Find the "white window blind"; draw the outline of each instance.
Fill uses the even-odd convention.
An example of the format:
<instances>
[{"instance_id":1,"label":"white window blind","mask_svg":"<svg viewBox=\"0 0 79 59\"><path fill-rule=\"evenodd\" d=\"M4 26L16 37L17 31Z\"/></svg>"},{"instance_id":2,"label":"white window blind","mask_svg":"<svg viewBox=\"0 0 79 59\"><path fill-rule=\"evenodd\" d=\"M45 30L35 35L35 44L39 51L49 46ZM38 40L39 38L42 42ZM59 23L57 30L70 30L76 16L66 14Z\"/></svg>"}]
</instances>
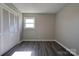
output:
<instances>
[{"instance_id":1,"label":"white window blind","mask_svg":"<svg viewBox=\"0 0 79 59\"><path fill-rule=\"evenodd\" d=\"M35 19L33 18L25 18L24 21L24 27L27 28L34 28L35 26Z\"/></svg>"}]
</instances>

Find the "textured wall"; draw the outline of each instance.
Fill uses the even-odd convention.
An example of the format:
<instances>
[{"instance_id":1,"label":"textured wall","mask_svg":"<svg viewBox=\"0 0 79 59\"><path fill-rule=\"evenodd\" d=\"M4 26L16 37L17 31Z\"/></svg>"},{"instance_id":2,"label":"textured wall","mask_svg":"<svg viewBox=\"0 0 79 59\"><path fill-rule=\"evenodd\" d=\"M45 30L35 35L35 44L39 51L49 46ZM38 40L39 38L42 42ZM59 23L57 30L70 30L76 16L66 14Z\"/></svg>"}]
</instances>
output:
<instances>
[{"instance_id":1,"label":"textured wall","mask_svg":"<svg viewBox=\"0 0 79 59\"><path fill-rule=\"evenodd\" d=\"M45 39L46 41L47 39L54 39L54 21L55 21L55 15L54 14L23 14L23 18L25 17L34 17L35 18L35 28L34 29L26 29L26 28L24 28L24 26L23 26L23 39L26 39L26 40L29 39L29 40L33 40L36 39L36 40L39 40L39 39ZM23 19L24 20L24 19ZM23 24L24 25L24 24Z\"/></svg>"},{"instance_id":2,"label":"textured wall","mask_svg":"<svg viewBox=\"0 0 79 59\"><path fill-rule=\"evenodd\" d=\"M65 6L56 16L56 39L61 43L70 49L76 49L77 50L77 54L79 54L79 4L72 4Z\"/></svg>"}]
</instances>

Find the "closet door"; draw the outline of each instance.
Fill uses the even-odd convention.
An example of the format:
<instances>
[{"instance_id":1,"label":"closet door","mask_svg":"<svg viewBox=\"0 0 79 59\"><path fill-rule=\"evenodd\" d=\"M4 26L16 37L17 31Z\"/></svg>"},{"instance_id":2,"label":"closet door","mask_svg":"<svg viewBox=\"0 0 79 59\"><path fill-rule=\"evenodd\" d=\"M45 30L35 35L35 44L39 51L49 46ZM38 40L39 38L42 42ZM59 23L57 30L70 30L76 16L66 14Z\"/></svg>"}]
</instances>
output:
<instances>
[{"instance_id":1,"label":"closet door","mask_svg":"<svg viewBox=\"0 0 79 59\"><path fill-rule=\"evenodd\" d=\"M3 9L3 42L2 40L3 46L3 50L4 52L8 50L7 49L9 48L9 42L10 44L9 37L9 12L7 10ZM5 43L5 44L4 45L4 43Z\"/></svg>"},{"instance_id":2,"label":"closet door","mask_svg":"<svg viewBox=\"0 0 79 59\"><path fill-rule=\"evenodd\" d=\"M17 38L19 41L19 17L18 15L16 20L17 26Z\"/></svg>"},{"instance_id":3,"label":"closet door","mask_svg":"<svg viewBox=\"0 0 79 59\"><path fill-rule=\"evenodd\" d=\"M0 56L1 54L1 7L0 9Z\"/></svg>"},{"instance_id":4,"label":"closet door","mask_svg":"<svg viewBox=\"0 0 79 59\"><path fill-rule=\"evenodd\" d=\"M11 35L12 34L14 34L14 14L10 13L10 27L9 27Z\"/></svg>"},{"instance_id":5,"label":"closet door","mask_svg":"<svg viewBox=\"0 0 79 59\"><path fill-rule=\"evenodd\" d=\"M18 43L19 39L19 16L17 15L15 15L15 32L16 38L15 38L17 41Z\"/></svg>"},{"instance_id":6,"label":"closet door","mask_svg":"<svg viewBox=\"0 0 79 59\"><path fill-rule=\"evenodd\" d=\"M17 33L17 16L15 16L15 33Z\"/></svg>"},{"instance_id":7,"label":"closet door","mask_svg":"<svg viewBox=\"0 0 79 59\"><path fill-rule=\"evenodd\" d=\"M3 9L3 33L7 34L9 31L9 12L7 10Z\"/></svg>"},{"instance_id":8,"label":"closet door","mask_svg":"<svg viewBox=\"0 0 79 59\"><path fill-rule=\"evenodd\" d=\"M17 38L18 40L17 32L18 34L17 25L17 16L15 14L15 37L16 41L18 41Z\"/></svg>"},{"instance_id":9,"label":"closet door","mask_svg":"<svg viewBox=\"0 0 79 59\"><path fill-rule=\"evenodd\" d=\"M10 24L9 24L10 36L9 34L11 41L13 41L14 44L15 38L14 40L15 34L14 30L15 32L14 22L14 14L10 13Z\"/></svg>"},{"instance_id":10,"label":"closet door","mask_svg":"<svg viewBox=\"0 0 79 59\"><path fill-rule=\"evenodd\" d=\"M1 34L1 7L0 9L0 36Z\"/></svg>"}]
</instances>

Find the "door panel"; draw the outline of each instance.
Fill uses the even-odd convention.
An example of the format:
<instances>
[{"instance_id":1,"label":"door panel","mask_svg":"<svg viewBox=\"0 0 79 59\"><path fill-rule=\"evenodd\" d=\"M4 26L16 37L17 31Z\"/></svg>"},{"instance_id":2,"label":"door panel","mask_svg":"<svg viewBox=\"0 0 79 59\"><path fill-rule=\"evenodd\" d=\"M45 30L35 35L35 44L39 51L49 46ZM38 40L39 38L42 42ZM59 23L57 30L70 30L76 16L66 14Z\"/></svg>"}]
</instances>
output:
<instances>
[{"instance_id":1,"label":"door panel","mask_svg":"<svg viewBox=\"0 0 79 59\"><path fill-rule=\"evenodd\" d=\"M9 39L9 12L7 10L3 9L3 37L2 41L3 45L3 52L7 51L9 47L10 42Z\"/></svg>"},{"instance_id":2,"label":"door panel","mask_svg":"<svg viewBox=\"0 0 79 59\"><path fill-rule=\"evenodd\" d=\"M0 9L0 56L1 54L1 7Z\"/></svg>"}]
</instances>

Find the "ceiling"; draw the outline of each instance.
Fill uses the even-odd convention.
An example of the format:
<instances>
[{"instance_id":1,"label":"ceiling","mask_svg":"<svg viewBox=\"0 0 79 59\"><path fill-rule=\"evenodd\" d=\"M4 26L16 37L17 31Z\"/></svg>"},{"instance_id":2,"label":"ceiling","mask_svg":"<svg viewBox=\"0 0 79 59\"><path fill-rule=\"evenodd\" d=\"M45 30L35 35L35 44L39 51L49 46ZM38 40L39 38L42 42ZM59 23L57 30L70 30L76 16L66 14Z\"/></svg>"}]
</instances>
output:
<instances>
[{"instance_id":1,"label":"ceiling","mask_svg":"<svg viewBox=\"0 0 79 59\"><path fill-rule=\"evenodd\" d=\"M57 13L60 9L61 11L61 7L62 8L67 4L65 3L13 3L13 5L23 13Z\"/></svg>"}]
</instances>

